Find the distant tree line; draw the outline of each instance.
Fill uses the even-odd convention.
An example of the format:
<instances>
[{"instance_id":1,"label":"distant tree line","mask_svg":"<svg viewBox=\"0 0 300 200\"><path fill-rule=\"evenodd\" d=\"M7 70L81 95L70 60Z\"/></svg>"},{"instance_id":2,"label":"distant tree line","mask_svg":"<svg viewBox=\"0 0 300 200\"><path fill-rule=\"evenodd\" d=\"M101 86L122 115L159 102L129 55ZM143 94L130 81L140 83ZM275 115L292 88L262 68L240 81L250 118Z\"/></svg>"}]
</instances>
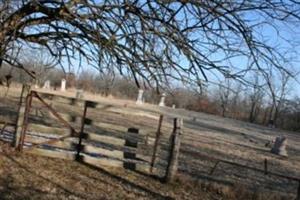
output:
<instances>
[{"instance_id":1,"label":"distant tree line","mask_svg":"<svg viewBox=\"0 0 300 200\"><path fill-rule=\"evenodd\" d=\"M48 78L55 88L59 87L62 77L67 78L69 87L77 87L106 95L113 95L132 99L136 97L137 87L146 89L145 98L147 102L158 102L158 90L168 92L168 105L175 104L179 107L206 112L272 126L287 127L292 130L297 130L298 99L290 97L289 88L291 80L298 78L293 66L299 63L297 50L300 44L297 34L300 23L300 3L294 0L276 1L264 0L256 1L250 0L236 1L162 0L158 1L108 0L89 1L83 0L5 0L0 2L0 61L1 75L0 84L8 87L12 81L27 82L42 85ZM75 69L88 70L91 66L99 71L99 75L85 71L81 73L65 74ZM178 88L174 86L179 82L186 87ZM54 69L53 66L61 66L62 70ZM33 58L37 61L32 63ZM15 67L4 67L8 65Z\"/></svg>"},{"instance_id":2,"label":"distant tree line","mask_svg":"<svg viewBox=\"0 0 300 200\"><path fill-rule=\"evenodd\" d=\"M173 87L164 90L167 94L166 103L168 107L174 105L178 108L182 108L236 119L269 126L274 126L288 130L296 131L300 131L300 98L288 96L290 92L289 79L282 75L268 85L261 86L260 81L258 77L254 77L255 87L248 87L228 79L217 85L206 85L200 92L190 87ZM5 76L11 76L11 81L22 83L27 83L38 84L41 88L46 80L50 80L52 88L59 88L61 83L61 78L67 78L67 86L80 89L105 96L114 96L120 98L135 100L138 92L138 88L133 80L129 77L106 73L95 73L95 71L83 71L76 75L69 73L65 73L62 69L52 68L46 70L37 63L31 63L29 68L36 73L38 73L38 79L34 80L22 71L6 65L0 69L0 80L5 80ZM156 104L160 101L161 90L159 94L155 88L148 88L144 87L145 92L144 97L146 102Z\"/></svg>"},{"instance_id":3,"label":"distant tree line","mask_svg":"<svg viewBox=\"0 0 300 200\"><path fill-rule=\"evenodd\" d=\"M22 70L33 78L40 74L36 71L32 71L28 65L27 60L22 58L23 53L29 51L44 51L48 56L49 63L59 65L63 68L71 67L75 65L82 68L87 67L86 63L100 71L117 72L121 75L129 75L138 87L144 86L161 88L173 81L180 82L201 87L203 82L211 81L212 74L218 77L231 78L248 85L254 83L250 78L254 73L269 82L273 73L284 72L290 77L295 77L291 66L298 62L298 48L300 44L299 38L294 36L298 34L298 28L300 24L300 3L295 0L274 1L266 0L255 1L251 0L235 1L227 0L219 1L179 0L140 1L134 0L23 0L1 0L0 5L0 69L2 64L8 64ZM272 114L277 112L278 97L272 96L273 103ZM225 92L222 97L222 109L226 113L226 100L227 96ZM275 96L271 83L269 89Z\"/></svg>"}]
</instances>

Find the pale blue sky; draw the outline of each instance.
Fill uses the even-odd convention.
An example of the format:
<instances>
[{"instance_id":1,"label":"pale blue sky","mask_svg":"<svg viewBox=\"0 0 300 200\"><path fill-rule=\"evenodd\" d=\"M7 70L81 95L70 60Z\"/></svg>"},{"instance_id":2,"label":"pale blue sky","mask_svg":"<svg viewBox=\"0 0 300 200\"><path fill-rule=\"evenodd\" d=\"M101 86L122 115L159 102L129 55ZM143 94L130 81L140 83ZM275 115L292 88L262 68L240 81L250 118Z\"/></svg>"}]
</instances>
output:
<instances>
[{"instance_id":1,"label":"pale blue sky","mask_svg":"<svg viewBox=\"0 0 300 200\"><path fill-rule=\"evenodd\" d=\"M256 27L254 35L258 37L263 37L264 42L273 46L277 48L275 49L280 49L281 52L287 51L290 52L286 54L285 57L291 57L290 61L293 60L290 64L291 66L287 69L293 69L293 71L300 71L298 64L300 60L300 47L296 44L300 43L300 38L296 37L300 34L300 24L289 24L289 26L281 24L274 24L279 27L277 30L270 26L265 24L261 26ZM239 58L229 59L233 66L238 67L242 66L247 64L247 59L240 57ZM290 85L293 85L291 94L289 95L292 96L296 95L300 96L300 84L296 80L292 80ZM222 77L218 73L216 76L209 72L206 73L210 81L218 82L216 81ZM260 20L260 18L250 13L246 15L247 20ZM222 55L220 54L215 54L210 57L218 60ZM186 61L181 59L181 65L187 65ZM296 46L292 46L287 40L293 40L292 44ZM78 61L74 61L75 67ZM85 67L89 64L84 64ZM225 65L229 63L224 62Z\"/></svg>"}]
</instances>

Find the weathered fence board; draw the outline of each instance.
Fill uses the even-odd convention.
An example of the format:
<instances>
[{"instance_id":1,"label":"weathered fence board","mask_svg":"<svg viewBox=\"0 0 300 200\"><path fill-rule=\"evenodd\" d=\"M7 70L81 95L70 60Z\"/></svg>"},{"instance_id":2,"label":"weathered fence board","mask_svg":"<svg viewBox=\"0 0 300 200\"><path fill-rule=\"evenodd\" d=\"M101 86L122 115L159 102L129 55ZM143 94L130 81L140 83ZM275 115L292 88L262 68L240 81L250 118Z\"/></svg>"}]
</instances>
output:
<instances>
[{"instance_id":1,"label":"weathered fence board","mask_svg":"<svg viewBox=\"0 0 300 200\"><path fill-rule=\"evenodd\" d=\"M66 113L58 112L59 115L66 121L70 123L77 123L75 124L79 123L79 125L82 120L82 117L77 115L74 115Z\"/></svg>"},{"instance_id":2,"label":"weathered fence board","mask_svg":"<svg viewBox=\"0 0 300 200\"><path fill-rule=\"evenodd\" d=\"M108 150L113 150L125 152L130 153L135 153L140 157L144 159L149 161L150 163L150 159L151 151L148 153L144 151L149 151L149 149L147 149L142 145L138 145L138 148L134 148L121 145L116 145L111 143L97 142L96 145L93 141L92 147L93 146L101 148ZM91 142L84 142L84 144L92 145L91 144Z\"/></svg>"},{"instance_id":3,"label":"weathered fence board","mask_svg":"<svg viewBox=\"0 0 300 200\"><path fill-rule=\"evenodd\" d=\"M85 133L84 138L88 140L92 140L98 142L104 142L110 144L121 146L123 146L125 144L125 140L121 138L118 138L107 135L103 135L99 134L99 132L97 133Z\"/></svg>"},{"instance_id":4,"label":"weathered fence board","mask_svg":"<svg viewBox=\"0 0 300 200\"><path fill-rule=\"evenodd\" d=\"M125 107L119 107L112 105L102 105L104 106L100 107L94 111L100 112L104 110L107 112L115 113L116 114L129 115L134 116L143 117L151 119L157 120L159 119L159 115L151 114L139 111L138 109L129 108Z\"/></svg>"},{"instance_id":5,"label":"weathered fence board","mask_svg":"<svg viewBox=\"0 0 300 200\"><path fill-rule=\"evenodd\" d=\"M123 153L122 151L114 150L108 150L103 148L97 147L90 145L83 145L83 149L82 152L92 154L98 154L114 158L117 158L122 159L123 157Z\"/></svg>"},{"instance_id":6,"label":"weathered fence board","mask_svg":"<svg viewBox=\"0 0 300 200\"><path fill-rule=\"evenodd\" d=\"M51 134L63 135L67 133L70 133L70 129L63 127L55 127L43 125L34 123L30 123L28 127L28 132L32 132L43 133L46 135L46 134L50 134L53 135Z\"/></svg>"},{"instance_id":7,"label":"weathered fence board","mask_svg":"<svg viewBox=\"0 0 300 200\"><path fill-rule=\"evenodd\" d=\"M122 139L126 139L141 142L146 142L147 138L147 136L145 132L142 133L144 133L143 135L141 134L137 135L129 133L126 133L128 128L128 127L123 126L119 126L114 124L107 123L97 122L96 121L87 119L89 127L86 128L87 131L85 132L96 132L98 133L96 134L109 136Z\"/></svg>"},{"instance_id":8,"label":"weathered fence board","mask_svg":"<svg viewBox=\"0 0 300 200\"><path fill-rule=\"evenodd\" d=\"M81 154L81 161L85 163L86 163L99 167L115 167L119 168L123 167L123 161L115 160L104 158L93 157L85 154ZM136 165L136 170L148 173L149 171L149 165L137 164ZM129 162L128 159L127 162Z\"/></svg>"},{"instance_id":9,"label":"weathered fence board","mask_svg":"<svg viewBox=\"0 0 300 200\"><path fill-rule=\"evenodd\" d=\"M78 99L74 97L69 97L61 95L55 94L46 93L38 91L38 93L42 98L47 99L51 101L58 102L56 103L61 103L70 105L74 105L82 107L84 103L84 100Z\"/></svg>"},{"instance_id":10,"label":"weathered fence board","mask_svg":"<svg viewBox=\"0 0 300 200\"><path fill-rule=\"evenodd\" d=\"M88 103L88 108L95 109L95 111L100 112L104 110L111 111L109 112L115 113L145 117L146 117L158 120L159 116L157 113L153 112L143 112L139 109L141 108L131 106L129 109L126 104L126 108L124 105L122 106L118 104L111 104L100 102L87 101ZM44 98L50 99L51 103L56 106L61 106L59 105L64 104L63 107L69 105L81 107L83 107L84 101L85 100L82 100L70 97L66 97L61 95L57 95L44 93L39 92L40 96Z\"/></svg>"},{"instance_id":11,"label":"weathered fence board","mask_svg":"<svg viewBox=\"0 0 300 200\"><path fill-rule=\"evenodd\" d=\"M55 158L59 158L69 160L75 160L75 154L71 152L63 151L58 151L47 149L37 148L33 148L35 149L32 149L25 152L28 153L43 156Z\"/></svg>"},{"instance_id":12,"label":"weathered fence board","mask_svg":"<svg viewBox=\"0 0 300 200\"><path fill-rule=\"evenodd\" d=\"M66 149L71 151L73 150L74 152L75 148L75 144L79 143L77 142L78 138L66 138L66 139L62 141L58 141L52 144L41 144L44 143L51 140L51 139L42 138L37 136L33 136L29 134L26 137L25 143L28 143L34 145L41 146L39 147L46 146L50 146L56 148Z\"/></svg>"},{"instance_id":13,"label":"weathered fence board","mask_svg":"<svg viewBox=\"0 0 300 200\"><path fill-rule=\"evenodd\" d=\"M81 161L87 163L100 167L104 166L113 167L121 167L123 166L123 162L118 160L114 160L107 158L102 158L90 156L86 154L82 154L81 152L80 157L81 155Z\"/></svg>"}]
</instances>

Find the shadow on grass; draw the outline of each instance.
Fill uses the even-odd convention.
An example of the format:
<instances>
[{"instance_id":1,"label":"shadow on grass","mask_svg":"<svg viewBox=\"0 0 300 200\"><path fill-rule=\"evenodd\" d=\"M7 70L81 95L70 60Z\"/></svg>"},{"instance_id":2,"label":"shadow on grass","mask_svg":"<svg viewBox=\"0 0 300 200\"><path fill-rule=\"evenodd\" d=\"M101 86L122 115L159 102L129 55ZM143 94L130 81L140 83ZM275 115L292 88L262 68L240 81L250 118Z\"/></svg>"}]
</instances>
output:
<instances>
[{"instance_id":1,"label":"shadow on grass","mask_svg":"<svg viewBox=\"0 0 300 200\"><path fill-rule=\"evenodd\" d=\"M4 188L0 189L1 197L0 199L6 200L4 199L31 199L32 193L32 191L37 191L37 193L42 193L40 194L45 195L47 192L34 188L30 187L13 187L9 186L12 185L14 181L12 177L7 180L3 181L5 182ZM11 156L7 154L5 154L6 158L8 159L15 164L20 168L34 176L38 177L40 179L49 183L63 191L67 194L70 195L83 199L87 199L88 198L84 195L76 193L70 190L64 186L51 180L50 179L36 173L34 171L23 165L18 161ZM27 190L29 195L25 194L24 194L23 190ZM5 198L5 194L6 196L8 198Z\"/></svg>"},{"instance_id":2,"label":"shadow on grass","mask_svg":"<svg viewBox=\"0 0 300 200\"><path fill-rule=\"evenodd\" d=\"M17 187L13 185L14 179L11 175L10 176L9 174L5 176L0 178L0 183L1 187L0 192L1 197L0 198L2 200L10 199L19 200L29 200L33 198L33 196L38 195L43 196L49 194L48 192L35 188L28 186L17 186ZM32 194L34 193L35 195Z\"/></svg>"},{"instance_id":3,"label":"shadow on grass","mask_svg":"<svg viewBox=\"0 0 300 200\"><path fill-rule=\"evenodd\" d=\"M32 197L38 197L48 195L55 198L56 193L52 193L44 191L39 188L27 186L16 185L15 182L16 177L12 177L9 173L4 177L0 177L0 195L1 195L0 199L6 200L7 199L15 199L19 200L28 199L32 199ZM128 186L132 188L132 192L139 191L148 195L156 199L164 199L168 200L174 198L167 196L165 196L157 192L133 182L126 179L118 175L116 175L102 168L98 167L85 163L79 162L83 165L91 169L101 173L104 175L109 177L123 185ZM16 159L14 158L14 154L11 155L7 153L2 154L17 167L23 170L28 173L32 176L36 177L41 180L51 184L51 185L60 190L67 195L69 195L81 199L91 199L86 195L69 189L65 186L39 174L32 169L26 166ZM86 175L88 178L103 182L105 184L114 185L108 181L100 179ZM158 179L158 177L148 175L140 172L140 174L150 178Z\"/></svg>"},{"instance_id":4,"label":"shadow on grass","mask_svg":"<svg viewBox=\"0 0 300 200\"><path fill-rule=\"evenodd\" d=\"M174 199L174 198L167 196L165 196L159 193L153 191L149 189L139 185L124 178L120 176L113 174L110 172L102 168L86 163L80 163L90 168L91 169L96 170L118 181L125 185L127 185L134 188L146 193L157 199L164 199L169 200ZM133 171L145 176L160 180L160 178L156 176L152 176L138 171Z\"/></svg>"}]
</instances>

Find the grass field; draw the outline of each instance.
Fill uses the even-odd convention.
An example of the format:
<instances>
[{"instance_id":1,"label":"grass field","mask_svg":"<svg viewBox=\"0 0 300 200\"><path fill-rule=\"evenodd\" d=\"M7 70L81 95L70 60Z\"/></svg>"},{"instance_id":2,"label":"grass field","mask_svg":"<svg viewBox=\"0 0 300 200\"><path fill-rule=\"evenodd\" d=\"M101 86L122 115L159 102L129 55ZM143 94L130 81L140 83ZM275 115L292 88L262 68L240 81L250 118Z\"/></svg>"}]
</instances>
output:
<instances>
[{"instance_id":1,"label":"grass field","mask_svg":"<svg viewBox=\"0 0 300 200\"><path fill-rule=\"evenodd\" d=\"M296 133L278 130L220 117L178 109L162 108L152 105L146 104L140 107L141 112L162 112L169 116L181 116L184 120L184 129L179 162L179 178L173 184L163 184L158 181L145 176L123 170L111 168L100 171L78 163L23 154L14 154L11 148L2 143L2 155L0 160L1 168L1 177L5 177L0 183L0 191L2 199L38 199L42 197L46 199L130 199L164 199L168 198L183 199L288 199L295 198L298 183L244 168L231 165L231 162L264 170L264 160L268 159L268 170L277 173L293 176L300 177L300 134ZM129 127L134 126L139 128L152 130L154 135L157 125L157 120L150 116L142 117L136 114L131 116L103 111L104 112L91 114L93 118L98 116L99 120ZM0 121L15 121L16 117L19 88L14 86L7 94L4 88L0 88ZM270 148L264 144L279 135L285 135L288 139L288 158L279 157L270 153ZM86 99L122 106L128 108L137 108L133 101L105 98L90 94L85 94ZM163 128L163 132L167 132L171 122L167 120ZM75 97L75 91L67 91L63 95ZM59 110L68 110L66 106L60 105ZM51 123L41 117L37 120ZM225 161L216 163L218 159ZM74 112L80 114L80 110ZM50 91L56 93L60 92Z\"/></svg>"}]
</instances>

